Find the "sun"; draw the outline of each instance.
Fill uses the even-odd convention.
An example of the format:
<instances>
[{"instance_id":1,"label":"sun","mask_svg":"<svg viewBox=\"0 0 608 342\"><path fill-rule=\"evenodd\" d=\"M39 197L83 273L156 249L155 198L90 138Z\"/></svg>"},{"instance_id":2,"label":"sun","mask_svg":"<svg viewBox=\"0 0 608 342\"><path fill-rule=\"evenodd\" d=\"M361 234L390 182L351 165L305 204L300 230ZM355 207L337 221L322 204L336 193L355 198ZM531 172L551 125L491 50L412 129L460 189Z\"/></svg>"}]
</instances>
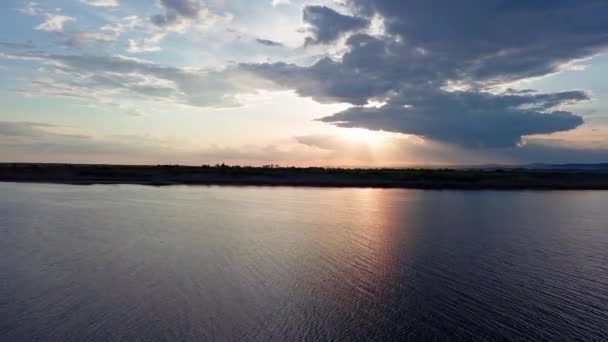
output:
<instances>
[{"instance_id":1,"label":"sun","mask_svg":"<svg viewBox=\"0 0 608 342\"><path fill-rule=\"evenodd\" d=\"M380 146L386 140L386 135L382 132L359 128L346 128L348 129L343 129L343 133L347 139L351 140L354 143L365 143L371 146Z\"/></svg>"}]
</instances>

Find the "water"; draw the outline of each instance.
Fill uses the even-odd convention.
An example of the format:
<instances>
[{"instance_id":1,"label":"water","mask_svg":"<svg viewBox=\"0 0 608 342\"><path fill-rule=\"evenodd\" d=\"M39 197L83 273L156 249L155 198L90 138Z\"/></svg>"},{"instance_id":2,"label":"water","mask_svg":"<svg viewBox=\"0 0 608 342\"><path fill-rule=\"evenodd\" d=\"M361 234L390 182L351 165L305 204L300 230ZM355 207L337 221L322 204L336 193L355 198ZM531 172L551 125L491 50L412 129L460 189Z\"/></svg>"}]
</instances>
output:
<instances>
[{"instance_id":1,"label":"water","mask_svg":"<svg viewBox=\"0 0 608 342\"><path fill-rule=\"evenodd\" d=\"M607 340L608 332L608 191L539 192L517 191L420 191L416 190L219 187L74 186L0 183L0 341L26 341L371 341L436 339L443 340Z\"/></svg>"}]
</instances>

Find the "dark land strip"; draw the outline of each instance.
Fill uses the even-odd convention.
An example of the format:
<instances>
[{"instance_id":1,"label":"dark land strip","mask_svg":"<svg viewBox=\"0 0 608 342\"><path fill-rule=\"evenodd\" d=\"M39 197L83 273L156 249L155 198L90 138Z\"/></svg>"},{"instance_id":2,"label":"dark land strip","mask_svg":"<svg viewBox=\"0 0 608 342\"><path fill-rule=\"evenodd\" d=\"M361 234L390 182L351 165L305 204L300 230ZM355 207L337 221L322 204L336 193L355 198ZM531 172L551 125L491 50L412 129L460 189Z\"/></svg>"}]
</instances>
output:
<instances>
[{"instance_id":1,"label":"dark land strip","mask_svg":"<svg viewBox=\"0 0 608 342\"><path fill-rule=\"evenodd\" d=\"M279 186L353 187L405 188L428 189L548 189L552 190L603 189L608 190L608 173L590 169L528 169L524 168L406 169L389 168L375 169L328 168L314 167L305 168L272 166L256 167L218 165L189 166L167 165L145 166L109 165L0 163L0 181L75 184L125 184L162 185L243 185Z\"/></svg>"}]
</instances>

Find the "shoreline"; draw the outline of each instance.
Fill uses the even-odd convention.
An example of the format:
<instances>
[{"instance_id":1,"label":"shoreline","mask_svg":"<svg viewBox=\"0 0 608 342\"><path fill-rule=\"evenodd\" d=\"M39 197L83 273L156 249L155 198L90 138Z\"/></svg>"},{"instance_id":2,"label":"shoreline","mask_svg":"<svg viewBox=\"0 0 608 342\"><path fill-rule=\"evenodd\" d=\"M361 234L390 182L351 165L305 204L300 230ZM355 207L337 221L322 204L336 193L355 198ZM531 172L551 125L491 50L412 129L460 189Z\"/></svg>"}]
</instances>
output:
<instances>
[{"instance_id":1,"label":"shoreline","mask_svg":"<svg viewBox=\"0 0 608 342\"><path fill-rule=\"evenodd\" d=\"M337 189L341 188L376 189L398 189L446 191L452 190L457 191L608 191L608 186L604 187L564 186L497 186L487 185L479 186L457 185L426 185L359 183L323 183L283 182L279 183L271 182L161 182L135 181L84 181L80 180L76 181L58 180L8 180L0 179L0 183L27 184L68 185L78 186L113 185L133 185L151 187L189 186L196 187L278 187L313 188L333 188Z\"/></svg>"},{"instance_id":2,"label":"shoreline","mask_svg":"<svg viewBox=\"0 0 608 342\"><path fill-rule=\"evenodd\" d=\"M608 172L571 170L565 171L517 169L349 169L327 168L266 167L216 166L183 166L169 165L147 166L53 164L52 164L0 164L0 182L61 184L78 185L116 185L121 184L155 186L188 185L197 186L260 186L275 187L279 186L298 187L351 188L390 188L436 190L608 190Z\"/></svg>"}]
</instances>

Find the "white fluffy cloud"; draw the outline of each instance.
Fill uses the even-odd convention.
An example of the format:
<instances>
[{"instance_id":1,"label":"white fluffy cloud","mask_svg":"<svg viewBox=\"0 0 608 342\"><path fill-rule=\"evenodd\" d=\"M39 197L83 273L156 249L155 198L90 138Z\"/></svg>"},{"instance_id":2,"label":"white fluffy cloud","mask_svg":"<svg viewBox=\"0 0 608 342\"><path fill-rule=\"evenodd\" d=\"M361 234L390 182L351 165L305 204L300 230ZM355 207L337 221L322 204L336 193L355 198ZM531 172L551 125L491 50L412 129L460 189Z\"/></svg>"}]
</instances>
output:
<instances>
[{"instance_id":1,"label":"white fluffy cloud","mask_svg":"<svg viewBox=\"0 0 608 342\"><path fill-rule=\"evenodd\" d=\"M119 6L119 4L118 0L80 0L81 2L82 3L93 6L102 7L115 7Z\"/></svg>"},{"instance_id":2,"label":"white fluffy cloud","mask_svg":"<svg viewBox=\"0 0 608 342\"><path fill-rule=\"evenodd\" d=\"M281 5L290 4L290 0L272 0L272 5L274 6Z\"/></svg>"},{"instance_id":3,"label":"white fluffy cloud","mask_svg":"<svg viewBox=\"0 0 608 342\"><path fill-rule=\"evenodd\" d=\"M72 17L59 14L47 14L47 20L42 23L36 27L36 30L40 30L50 32L64 32L64 25L67 23L76 21L76 19Z\"/></svg>"}]
</instances>

